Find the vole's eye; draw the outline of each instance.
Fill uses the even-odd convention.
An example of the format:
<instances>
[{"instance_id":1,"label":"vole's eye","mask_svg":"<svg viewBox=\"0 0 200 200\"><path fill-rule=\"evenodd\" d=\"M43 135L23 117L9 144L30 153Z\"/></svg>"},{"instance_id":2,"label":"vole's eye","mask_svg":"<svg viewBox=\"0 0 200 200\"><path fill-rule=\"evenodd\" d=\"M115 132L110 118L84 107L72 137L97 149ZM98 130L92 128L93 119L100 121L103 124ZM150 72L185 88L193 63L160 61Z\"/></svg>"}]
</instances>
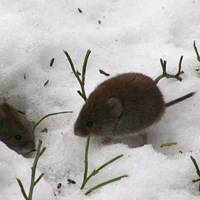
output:
<instances>
[{"instance_id":1,"label":"vole's eye","mask_svg":"<svg viewBox=\"0 0 200 200\"><path fill-rule=\"evenodd\" d=\"M86 127L92 127L93 126L93 122L92 121L88 121L86 125L88 126Z\"/></svg>"},{"instance_id":2,"label":"vole's eye","mask_svg":"<svg viewBox=\"0 0 200 200\"><path fill-rule=\"evenodd\" d=\"M15 139L19 141L22 139L21 135L15 135Z\"/></svg>"}]
</instances>

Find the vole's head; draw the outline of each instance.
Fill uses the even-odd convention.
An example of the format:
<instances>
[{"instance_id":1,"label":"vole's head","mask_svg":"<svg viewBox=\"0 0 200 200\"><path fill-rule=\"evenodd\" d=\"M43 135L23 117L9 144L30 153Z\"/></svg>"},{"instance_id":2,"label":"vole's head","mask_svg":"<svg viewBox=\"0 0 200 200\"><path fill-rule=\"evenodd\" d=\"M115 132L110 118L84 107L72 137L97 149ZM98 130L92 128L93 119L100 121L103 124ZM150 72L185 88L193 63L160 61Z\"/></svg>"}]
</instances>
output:
<instances>
[{"instance_id":1,"label":"vole's head","mask_svg":"<svg viewBox=\"0 0 200 200\"><path fill-rule=\"evenodd\" d=\"M107 136L114 135L114 132L117 125L120 117L122 114L122 106L120 102L117 98L114 97L104 98L99 99L92 96L91 95L88 99L80 112L77 120L74 127L74 134L80 136L85 137L93 135L96 136Z\"/></svg>"},{"instance_id":2,"label":"vole's head","mask_svg":"<svg viewBox=\"0 0 200 200\"><path fill-rule=\"evenodd\" d=\"M0 140L5 143L8 147L21 154L25 154L32 151L35 147L35 141L33 133L32 133L30 128L30 124L24 116L20 116L18 113L12 106L5 102L1 103L0 104Z\"/></svg>"}]
</instances>

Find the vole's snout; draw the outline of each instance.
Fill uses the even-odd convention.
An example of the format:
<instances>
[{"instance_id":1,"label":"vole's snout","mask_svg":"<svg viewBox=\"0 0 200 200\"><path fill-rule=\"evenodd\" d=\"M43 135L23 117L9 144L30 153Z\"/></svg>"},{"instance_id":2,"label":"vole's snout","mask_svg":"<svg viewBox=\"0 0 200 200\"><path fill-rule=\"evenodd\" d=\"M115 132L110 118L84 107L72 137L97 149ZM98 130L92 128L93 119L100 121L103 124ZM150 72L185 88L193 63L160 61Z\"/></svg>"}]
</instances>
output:
<instances>
[{"instance_id":1,"label":"vole's snout","mask_svg":"<svg viewBox=\"0 0 200 200\"><path fill-rule=\"evenodd\" d=\"M79 134L79 133L74 127L74 135L78 136Z\"/></svg>"},{"instance_id":2,"label":"vole's snout","mask_svg":"<svg viewBox=\"0 0 200 200\"><path fill-rule=\"evenodd\" d=\"M28 141L30 142L26 142L24 145L24 146L27 150L32 151L36 148L35 141Z\"/></svg>"},{"instance_id":3,"label":"vole's snout","mask_svg":"<svg viewBox=\"0 0 200 200\"><path fill-rule=\"evenodd\" d=\"M74 133L76 136L85 137L87 136L87 133L78 128L75 127L74 129Z\"/></svg>"},{"instance_id":4,"label":"vole's snout","mask_svg":"<svg viewBox=\"0 0 200 200\"><path fill-rule=\"evenodd\" d=\"M28 141L24 143L22 143L24 144L14 150L17 152L18 152L18 153L23 155L28 154L33 151L34 151L36 147L35 142L36 141Z\"/></svg>"},{"instance_id":5,"label":"vole's snout","mask_svg":"<svg viewBox=\"0 0 200 200\"><path fill-rule=\"evenodd\" d=\"M78 129L74 130L74 134L77 136L82 136L83 135L80 130L76 130Z\"/></svg>"},{"instance_id":6,"label":"vole's snout","mask_svg":"<svg viewBox=\"0 0 200 200\"><path fill-rule=\"evenodd\" d=\"M29 145L32 151L33 150L37 147L36 146L35 141L32 141L32 143L31 141Z\"/></svg>"}]
</instances>

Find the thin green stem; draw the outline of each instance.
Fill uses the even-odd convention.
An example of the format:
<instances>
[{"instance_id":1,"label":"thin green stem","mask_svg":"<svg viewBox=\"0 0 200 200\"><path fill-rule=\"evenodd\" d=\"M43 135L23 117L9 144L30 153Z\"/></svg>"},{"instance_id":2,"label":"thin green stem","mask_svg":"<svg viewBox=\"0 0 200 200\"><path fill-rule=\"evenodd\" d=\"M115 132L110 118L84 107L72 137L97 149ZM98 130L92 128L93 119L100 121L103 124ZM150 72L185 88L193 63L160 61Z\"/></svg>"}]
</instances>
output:
<instances>
[{"instance_id":1,"label":"thin green stem","mask_svg":"<svg viewBox=\"0 0 200 200\"><path fill-rule=\"evenodd\" d=\"M29 200L32 200L33 192L34 188L36 184L35 183L36 170L38 162L39 159L46 149L44 146L41 151L42 142L40 139L38 146L36 155L33 165L32 169L31 167L32 172L31 179L31 183L29 191L29 197L28 195Z\"/></svg>"},{"instance_id":2,"label":"thin green stem","mask_svg":"<svg viewBox=\"0 0 200 200\"><path fill-rule=\"evenodd\" d=\"M177 75L179 75L183 73L183 71L181 71L182 64L183 56L181 56L179 62L179 66L178 70Z\"/></svg>"},{"instance_id":3,"label":"thin green stem","mask_svg":"<svg viewBox=\"0 0 200 200\"><path fill-rule=\"evenodd\" d=\"M84 95L84 93L83 95L79 89L77 92L86 102L86 99Z\"/></svg>"},{"instance_id":4,"label":"thin green stem","mask_svg":"<svg viewBox=\"0 0 200 200\"><path fill-rule=\"evenodd\" d=\"M197 47L196 46L195 40L193 44L193 45L196 55L197 60L200 62L200 58Z\"/></svg>"},{"instance_id":5,"label":"thin green stem","mask_svg":"<svg viewBox=\"0 0 200 200\"><path fill-rule=\"evenodd\" d=\"M191 156L190 157L196 169L196 172L199 177L200 177L200 171L197 163L195 159Z\"/></svg>"},{"instance_id":6,"label":"thin green stem","mask_svg":"<svg viewBox=\"0 0 200 200\"><path fill-rule=\"evenodd\" d=\"M156 84L157 83L164 77L163 75L159 75L155 80Z\"/></svg>"},{"instance_id":7,"label":"thin green stem","mask_svg":"<svg viewBox=\"0 0 200 200\"><path fill-rule=\"evenodd\" d=\"M34 133L36 127L45 119L51 116L62 114L68 113L72 113L72 111L63 111L65 112L61 112L51 113L46 115L39 120L37 120L39 121L34 124L32 132Z\"/></svg>"},{"instance_id":8,"label":"thin green stem","mask_svg":"<svg viewBox=\"0 0 200 200\"><path fill-rule=\"evenodd\" d=\"M200 182L200 179L195 179L191 181L194 183L199 182Z\"/></svg>"},{"instance_id":9,"label":"thin green stem","mask_svg":"<svg viewBox=\"0 0 200 200\"><path fill-rule=\"evenodd\" d=\"M158 76L155 80L156 84L157 83L163 78L174 78L180 81L182 81L182 77L181 79L180 75L185 72L181 71L183 56L181 56L179 61L178 72L175 74L171 74L167 73L166 67L167 61L160 59L160 63L162 68L162 72L163 71L161 75Z\"/></svg>"},{"instance_id":10,"label":"thin green stem","mask_svg":"<svg viewBox=\"0 0 200 200\"><path fill-rule=\"evenodd\" d=\"M64 51L63 49L63 51L65 54L70 64L72 70L75 76L77 77L77 73L78 74L75 69L73 62L70 56L67 51ZM80 81L80 78L79 79Z\"/></svg>"},{"instance_id":11,"label":"thin green stem","mask_svg":"<svg viewBox=\"0 0 200 200\"><path fill-rule=\"evenodd\" d=\"M166 67L167 61L165 59L164 62L161 58L160 61L163 72L163 75L167 74L166 73Z\"/></svg>"},{"instance_id":12,"label":"thin green stem","mask_svg":"<svg viewBox=\"0 0 200 200\"><path fill-rule=\"evenodd\" d=\"M87 98L86 96L85 89L84 85L85 87L85 79L86 69L89 57L89 56L91 52L92 51L88 50L85 56L84 61L82 68L82 85L81 83L82 94L84 98L85 102Z\"/></svg>"},{"instance_id":13,"label":"thin green stem","mask_svg":"<svg viewBox=\"0 0 200 200\"><path fill-rule=\"evenodd\" d=\"M31 169L31 181L29 191L28 197L25 191L24 187L20 179L17 179L17 181L21 189L21 191L23 195L26 200L32 200L33 196L34 187L36 186L36 185L41 179L44 175L43 172L36 180L35 182L36 170L37 166L39 158L40 158L46 149L44 146L41 150L42 145L42 141L40 139L39 141L39 145L38 143L37 151L34 161L33 165Z\"/></svg>"},{"instance_id":14,"label":"thin green stem","mask_svg":"<svg viewBox=\"0 0 200 200\"><path fill-rule=\"evenodd\" d=\"M123 157L123 154L121 154L108 161L101 166L97 169L96 169L94 174L96 175L98 172L110 164L119 159Z\"/></svg>"},{"instance_id":15,"label":"thin green stem","mask_svg":"<svg viewBox=\"0 0 200 200\"><path fill-rule=\"evenodd\" d=\"M25 199L28 200L29 200L26 193L22 183L20 179L16 178L19 185L22 193Z\"/></svg>"},{"instance_id":16,"label":"thin green stem","mask_svg":"<svg viewBox=\"0 0 200 200\"><path fill-rule=\"evenodd\" d=\"M195 159L191 156L190 157L195 167L197 175L200 177L200 171L197 163ZM199 182L198 187L199 193L200 191L200 178L198 179L192 180L193 183Z\"/></svg>"},{"instance_id":17,"label":"thin green stem","mask_svg":"<svg viewBox=\"0 0 200 200\"><path fill-rule=\"evenodd\" d=\"M78 70L75 69L73 62L70 56L67 51L64 51L63 49L63 51L65 54L70 64L72 70L79 83L81 87L82 92L81 97L85 100L86 100L86 96L84 90L85 92L84 87L84 86L80 77Z\"/></svg>"},{"instance_id":18,"label":"thin green stem","mask_svg":"<svg viewBox=\"0 0 200 200\"><path fill-rule=\"evenodd\" d=\"M81 89L81 91L77 91L80 96L86 101L87 98L85 90L85 77L87 64L89 57L89 56L91 52L89 49L86 53L83 64L82 69L82 75L80 79L80 72L79 74L78 70L75 69L73 62L70 56L67 51L64 51L65 54L70 64L72 70L80 85Z\"/></svg>"},{"instance_id":19,"label":"thin green stem","mask_svg":"<svg viewBox=\"0 0 200 200\"><path fill-rule=\"evenodd\" d=\"M91 50L88 50L86 53L83 64L82 69L82 80L83 84L85 81L85 77L87 64L88 62L89 56L91 52Z\"/></svg>"},{"instance_id":20,"label":"thin green stem","mask_svg":"<svg viewBox=\"0 0 200 200\"><path fill-rule=\"evenodd\" d=\"M169 143L165 143L159 146L162 148L163 147L167 147L172 146L177 144L177 142L167 142Z\"/></svg>"},{"instance_id":21,"label":"thin green stem","mask_svg":"<svg viewBox=\"0 0 200 200\"><path fill-rule=\"evenodd\" d=\"M182 80L182 78L176 75L168 74L164 77L169 78L174 78L180 81Z\"/></svg>"},{"instance_id":22,"label":"thin green stem","mask_svg":"<svg viewBox=\"0 0 200 200\"><path fill-rule=\"evenodd\" d=\"M117 177L109 180L101 183L102 184L99 184L92 188L88 190L85 194L86 195L90 194L91 193L95 190L106 185L111 183L114 182L121 180L123 178L125 178L129 176L127 175L123 175L118 177Z\"/></svg>"},{"instance_id":23,"label":"thin green stem","mask_svg":"<svg viewBox=\"0 0 200 200\"><path fill-rule=\"evenodd\" d=\"M34 183L34 186L39 182L44 175L44 173L42 173L37 179Z\"/></svg>"},{"instance_id":24,"label":"thin green stem","mask_svg":"<svg viewBox=\"0 0 200 200\"><path fill-rule=\"evenodd\" d=\"M85 151L85 167L83 179L82 184L80 189L83 189L85 185L85 181L87 180L88 172L88 159L89 149L90 139L90 135L87 139L87 141Z\"/></svg>"},{"instance_id":25,"label":"thin green stem","mask_svg":"<svg viewBox=\"0 0 200 200\"><path fill-rule=\"evenodd\" d=\"M102 165L97 169L93 170L91 174L86 178L85 183L83 187L84 189L85 184L94 176L100 171L107 166L117 160L121 158L122 157L123 157L122 153L121 155L117 156L114 158L110 160Z\"/></svg>"}]
</instances>

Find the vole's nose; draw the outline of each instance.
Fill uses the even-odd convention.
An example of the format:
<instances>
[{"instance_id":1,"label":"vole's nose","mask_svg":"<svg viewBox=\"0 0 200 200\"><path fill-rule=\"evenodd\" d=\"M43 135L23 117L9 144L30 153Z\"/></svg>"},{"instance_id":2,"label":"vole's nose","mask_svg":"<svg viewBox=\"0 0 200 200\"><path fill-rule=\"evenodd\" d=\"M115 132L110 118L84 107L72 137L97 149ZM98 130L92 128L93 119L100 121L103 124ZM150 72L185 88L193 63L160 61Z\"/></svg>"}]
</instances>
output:
<instances>
[{"instance_id":1,"label":"vole's nose","mask_svg":"<svg viewBox=\"0 0 200 200\"><path fill-rule=\"evenodd\" d=\"M87 136L87 133L85 133L79 129L74 129L74 133L76 136L85 137Z\"/></svg>"},{"instance_id":2,"label":"vole's nose","mask_svg":"<svg viewBox=\"0 0 200 200\"><path fill-rule=\"evenodd\" d=\"M15 150L20 154L25 155L31 152L35 149L36 145L35 146L35 141L28 141L24 143L23 144L20 148L19 148Z\"/></svg>"},{"instance_id":3,"label":"vole's nose","mask_svg":"<svg viewBox=\"0 0 200 200\"><path fill-rule=\"evenodd\" d=\"M25 143L24 142L24 147L30 150L31 151L36 148L35 141L29 141Z\"/></svg>"},{"instance_id":4,"label":"vole's nose","mask_svg":"<svg viewBox=\"0 0 200 200\"><path fill-rule=\"evenodd\" d=\"M77 136L81 136L81 132L77 129L75 131L74 129L74 134Z\"/></svg>"}]
</instances>

